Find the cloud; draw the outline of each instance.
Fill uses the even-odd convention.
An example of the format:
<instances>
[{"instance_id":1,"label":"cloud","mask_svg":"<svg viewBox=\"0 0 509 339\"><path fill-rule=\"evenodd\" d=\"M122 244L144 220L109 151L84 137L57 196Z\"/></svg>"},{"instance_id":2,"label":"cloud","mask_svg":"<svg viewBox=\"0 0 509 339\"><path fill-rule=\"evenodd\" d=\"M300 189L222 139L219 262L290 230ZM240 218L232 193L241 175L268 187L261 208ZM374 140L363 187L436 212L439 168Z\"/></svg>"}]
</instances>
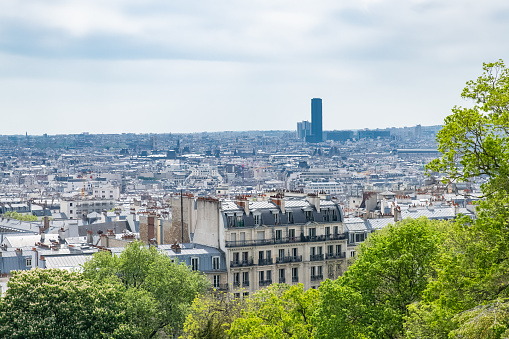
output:
<instances>
[{"instance_id":1,"label":"cloud","mask_svg":"<svg viewBox=\"0 0 509 339\"><path fill-rule=\"evenodd\" d=\"M41 133L93 131L184 131L262 129L293 129L297 120L309 119L309 99L316 96L324 99L324 121L328 129L376 127L440 123L453 105L458 103L459 94L465 82L479 75L482 62L503 59L509 52L507 44L509 3L503 1L367 0L351 1L321 0L312 2L299 0L207 1L203 0L173 1L152 0L68 1L2 0L0 4L0 111L7 112L13 127L17 118L24 115L27 126ZM85 118L85 124L63 123L76 116Z\"/></svg>"}]
</instances>

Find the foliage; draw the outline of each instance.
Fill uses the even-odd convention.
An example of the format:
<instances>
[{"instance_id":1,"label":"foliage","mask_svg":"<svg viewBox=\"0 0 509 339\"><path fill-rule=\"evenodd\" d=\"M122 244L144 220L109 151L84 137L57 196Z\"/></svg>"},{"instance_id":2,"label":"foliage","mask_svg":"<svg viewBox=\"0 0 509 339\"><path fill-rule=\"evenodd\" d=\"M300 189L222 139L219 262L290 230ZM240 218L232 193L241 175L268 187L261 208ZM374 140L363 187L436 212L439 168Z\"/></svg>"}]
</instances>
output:
<instances>
[{"instance_id":1,"label":"foliage","mask_svg":"<svg viewBox=\"0 0 509 339\"><path fill-rule=\"evenodd\" d=\"M15 211L10 211L5 213L4 212L4 217L24 221L36 221L38 220L37 216L36 216L29 214L21 214Z\"/></svg>"},{"instance_id":2,"label":"foliage","mask_svg":"<svg viewBox=\"0 0 509 339\"><path fill-rule=\"evenodd\" d=\"M145 337L154 337L162 328L174 335L181 332L186 316L190 310L191 303L199 293L203 293L211 285L203 274L191 271L184 263L175 263L165 254L159 251L154 247L147 247L136 241L129 244L119 256L112 255L107 252L98 253L83 266L83 273L88 279L107 282L112 280L121 282L125 287L130 295L139 297L130 299L131 305L135 307L133 311L128 312L127 315L132 322L136 323Z\"/></svg>"},{"instance_id":3,"label":"foliage","mask_svg":"<svg viewBox=\"0 0 509 339\"><path fill-rule=\"evenodd\" d=\"M429 164L427 169L444 173L446 181L459 181L474 180L480 176L487 181L481 187L486 199L477 205L477 217L475 221L460 217L450 229L436 265L436 275L429 283L423 295L423 300L410 307L410 314L405 325L407 338L507 338L507 304L509 281L509 226L509 162L509 69L500 61L483 65L484 72L477 80L468 82L461 96L474 102L471 108L455 107L437 136L442 157Z\"/></svg>"},{"instance_id":4,"label":"foliage","mask_svg":"<svg viewBox=\"0 0 509 339\"><path fill-rule=\"evenodd\" d=\"M248 299L233 298L231 294L220 292L202 294L193 301L191 311L187 317L184 326L184 333L183 338L207 338L211 339L228 338L226 332L230 327L234 320L241 316L242 310L248 307L244 301Z\"/></svg>"},{"instance_id":5,"label":"foliage","mask_svg":"<svg viewBox=\"0 0 509 339\"><path fill-rule=\"evenodd\" d=\"M403 324L408 305L420 300L422 291L426 288L429 277L433 272L432 265L437 258L439 246L443 240L441 230L447 227L447 222L431 221L425 218L414 220L408 219L372 234L368 238L360 247L360 253L357 259L343 276L334 281L328 281L320 286L321 298L314 319L316 337L325 338L348 338L352 337L391 338L400 336L403 332Z\"/></svg>"},{"instance_id":6,"label":"foliage","mask_svg":"<svg viewBox=\"0 0 509 339\"><path fill-rule=\"evenodd\" d=\"M79 273L53 269L41 270L42 269L14 272L8 284L9 288L0 303L0 336L4 338L81 338L85 337L94 338L106 337L113 334L125 319L122 303L123 297L123 289L120 284L110 283L100 283L84 279Z\"/></svg>"},{"instance_id":7,"label":"foliage","mask_svg":"<svg viewBox=\"0 0 509 339\"><path fill-rule=\"evenodd\" d=\"M494 63L487 63L483 64L484 73L475 81L469 81L461 94L461 98L473 101L473 106L467 108L458 106L454 107L450 116L446 117L444 125L437 135L438 149L442 154L441 158L433 161L428 165L428 169L434 171L447 174L447 180L453 180L463 181L484 175L489 176L489 182L482 187L487 195L499 191L509 192L509 75L509 71L501 60Z\"/></svg>"},{"instance_id":8,"label":"foliage","mask_svg":"<svg viewBox=\"0 0 509 339\"><path fill-rule=\"evenodd\" d=\"M303 338L312 338L312 327L310 321L314 308L314 304L318 297L318 293L314 288L304 292L302 284L291 286L283 284L273 284L267 288L260 290L248 298L246 308L240 318L235 319L230 330L226 331L229 336L233 338Z\"/></svg>"}]
</instances>

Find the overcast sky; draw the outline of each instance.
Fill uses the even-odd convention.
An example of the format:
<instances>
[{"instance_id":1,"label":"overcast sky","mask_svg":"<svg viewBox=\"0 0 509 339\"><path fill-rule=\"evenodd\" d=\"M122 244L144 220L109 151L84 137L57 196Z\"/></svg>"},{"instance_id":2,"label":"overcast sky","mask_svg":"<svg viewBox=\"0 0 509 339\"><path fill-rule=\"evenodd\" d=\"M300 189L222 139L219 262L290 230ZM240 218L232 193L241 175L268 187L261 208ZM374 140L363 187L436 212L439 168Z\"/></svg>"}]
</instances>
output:
<instances>
[{"instance_id":1,"label":"overcast sky","mask_svg":"<svg viewBox=\"0 0 509 339\"><path fill-rule=\"evenodd\" d=\"M481 75L482 63L505 59L509 63L509 0L386 0L325 1L275 0L87 0L83 1L55 0L0 0L0 134L37 134L150 132L167 133L236 130L294 130L297 122L310 119L310 99L317 96L323 99L324 130L396 127L440 124L453 106L467 104L459 97L465 82Z\"/></svg>"}]
</instances>

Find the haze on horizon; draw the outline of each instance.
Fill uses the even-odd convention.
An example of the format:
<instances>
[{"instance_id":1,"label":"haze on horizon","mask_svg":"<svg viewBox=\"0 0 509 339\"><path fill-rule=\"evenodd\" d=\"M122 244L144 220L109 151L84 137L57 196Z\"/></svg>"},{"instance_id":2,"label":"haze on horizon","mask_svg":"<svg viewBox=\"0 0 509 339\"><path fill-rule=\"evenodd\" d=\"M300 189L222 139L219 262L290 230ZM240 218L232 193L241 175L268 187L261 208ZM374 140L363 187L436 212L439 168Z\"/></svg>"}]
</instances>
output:
<instances>
[{"instance_id":1,"label":"haze on horizon","mask_svg":"<svg viewBox=\"0 0 509 339\"><path fill-rule=\"evenodd\" d=\"M507 58L509 47L505 42L509 32L509 2L500 0L459 0L443 1L431 0L289 1L164 1L160 0L66 1L0 1L0 134L59 134L87 132L94 133L173 133L235 130L294 130L298 121L310 119L310 98L322 97L324 130L396 127L441 124L453 106L464 104L459 96L466 81L480 76L483 63Z\"/></svg>"}]
</instances>

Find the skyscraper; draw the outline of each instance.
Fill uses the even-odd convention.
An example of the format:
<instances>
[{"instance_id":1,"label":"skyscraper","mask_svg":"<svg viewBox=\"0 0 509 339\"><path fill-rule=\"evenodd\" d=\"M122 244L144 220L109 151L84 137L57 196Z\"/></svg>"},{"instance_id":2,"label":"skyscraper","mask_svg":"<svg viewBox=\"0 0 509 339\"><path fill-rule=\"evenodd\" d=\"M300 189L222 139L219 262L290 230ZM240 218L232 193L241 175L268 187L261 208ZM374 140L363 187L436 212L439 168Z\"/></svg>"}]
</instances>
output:
<instances>
[{"instance_id":1,"label":"skyscraper","mask_svg":"<svg viewBox=\"0 0 509 339\"><path fill-rule=\"evenodd\" d=\"M323 142L323 137L322 114L322 99L318 98L313 98L311 101L311 131L312 135L311 142Z\"/></svg>"}]
</instances>

